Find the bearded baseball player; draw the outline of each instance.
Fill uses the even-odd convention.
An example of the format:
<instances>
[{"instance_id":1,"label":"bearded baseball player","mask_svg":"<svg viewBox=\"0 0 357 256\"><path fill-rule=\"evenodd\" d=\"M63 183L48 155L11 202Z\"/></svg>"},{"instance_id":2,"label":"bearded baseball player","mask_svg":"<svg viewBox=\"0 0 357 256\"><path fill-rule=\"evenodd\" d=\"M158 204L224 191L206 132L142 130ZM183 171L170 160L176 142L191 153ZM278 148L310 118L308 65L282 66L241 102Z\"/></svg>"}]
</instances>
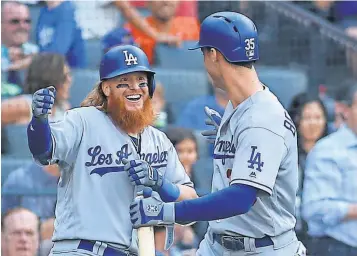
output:
<instances>
[{"instance_id":1,"label":"bearded baseball player","mask_svg":"<svg viewBox=\"0 0 357 256\"><path fill-rule=\"evenodd\" d=\"M152 197L134 200L131 206L132 221L135 227L179 223L183 224L195 221L210 221L208 231L197 252L199 256L228 255L241 256L246 255L283 256L306 255L305 248L297 239L294 229L296 221L294 215L295 200L298 183L297 152L296 130L290 117L274 95L259 80L253 64L258 58L258 40L257 29L254 23L244 15L233 12L218 12L207 17L201 25L200 39L195 49L201 49L206 69L212 79L215 86L227 92L230 99L218 128L214 154L214 170L211 194L200 198L178 202L166 203ZM213 120L217 120L217 113L206 108L207 113ZM157 214L148 213L148 206L157 206Z\"/></svg>"},{"instance_id":2,"label":"bearded baseball player","mask_svg":"<svg viewBox=\"0 0 357 256\"><path fill-rule=\"evenodd\" d=\"M140 188L146 186L157 192L163 201L170 202L198 197L191 182L179 160L173 145L163 133L150 126L155 117L151 101L155 88L155 73L150 69L147 57L142 50L134 46L128 45L114 47L105 54L101 62L100 71L100 82L82 103L82 107L69 110L62 122L48 123L48 116L51 112L55 97L54 87L39 90L34 94L32 103L33 117L28 127L28 135L29 147L35 159L43 165L57 163L60 167L61 175L58 185L55 228L53 237L54 245L50 255L89 255L112 256L137 255L137 247L131 245L133 227L130 220L129 207Z\"/></svg>"}]
</instances>

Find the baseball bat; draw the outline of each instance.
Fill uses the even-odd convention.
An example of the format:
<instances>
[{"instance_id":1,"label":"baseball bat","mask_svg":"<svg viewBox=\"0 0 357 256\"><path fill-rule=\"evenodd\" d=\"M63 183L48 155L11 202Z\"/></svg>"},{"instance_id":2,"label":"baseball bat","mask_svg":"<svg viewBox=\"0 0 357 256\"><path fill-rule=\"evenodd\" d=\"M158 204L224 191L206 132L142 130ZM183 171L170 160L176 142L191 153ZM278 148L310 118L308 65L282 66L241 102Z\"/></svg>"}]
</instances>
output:
<instances>
[{"instance_id":1,"label":"baseball bat","mask_svg":"<svg viewBox=\"0 0 357 256\"><path fill-rule=\"evenodd\" d=\"M150 227L142 227L138 229L138 242L139 256L155 256L155 248L154 233L154 229L151 225Z\"/></svg>"},{"instance_id":2,"label":"baseball bat","mask_svg":"<svg viewBox=\"0 0 357 256\"><path fill-rule=\"evenodd\" d=\"M144 227L138 228L138 242L139 256L155 256L155 247L154 234L154 230L153 226L149 226L151 227ZM138 195L137 197L139 198L143 198L149 195L143 195L145 194L143 188L142 190L142 186L138 186L138 190L143 192L142 195Z\"/></svg>"},{"instance_id":3,"label":"baseball bat","mask_svg":"<svg viewBox=\"0 0 357 256\"><path fill-rule=\"evenodd\" d=\"M155 246L154 233L154 229L153 225L148 227L142 227L138 228L137 232L138 238L138 248L139 256L155 256ZM137 192L143 191L144 186L140 185L136 188ZM129 162L127 159L123 159L123 163L126 164ZM144 196L142 195L137 195L137 198L144 198Z\"/></svg>"}]
</instances>

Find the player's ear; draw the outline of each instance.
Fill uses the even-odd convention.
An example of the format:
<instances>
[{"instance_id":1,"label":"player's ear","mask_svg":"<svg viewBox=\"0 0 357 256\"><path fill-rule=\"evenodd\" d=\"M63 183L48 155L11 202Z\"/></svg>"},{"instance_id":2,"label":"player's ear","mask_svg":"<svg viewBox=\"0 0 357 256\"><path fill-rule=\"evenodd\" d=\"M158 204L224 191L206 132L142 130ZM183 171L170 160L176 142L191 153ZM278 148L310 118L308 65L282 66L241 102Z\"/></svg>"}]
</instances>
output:
<instances>
[{"instance_id":1,"label":"player's ear","mask_svg":"<svg viewBox=\"0 0 357 256\"><path fill-rule=\"evenodd\" d=\"M108 97L110 93L110 88L109 84L105 81L101 83L102 90L105 96Z\"/></svg>"}]
</instances>

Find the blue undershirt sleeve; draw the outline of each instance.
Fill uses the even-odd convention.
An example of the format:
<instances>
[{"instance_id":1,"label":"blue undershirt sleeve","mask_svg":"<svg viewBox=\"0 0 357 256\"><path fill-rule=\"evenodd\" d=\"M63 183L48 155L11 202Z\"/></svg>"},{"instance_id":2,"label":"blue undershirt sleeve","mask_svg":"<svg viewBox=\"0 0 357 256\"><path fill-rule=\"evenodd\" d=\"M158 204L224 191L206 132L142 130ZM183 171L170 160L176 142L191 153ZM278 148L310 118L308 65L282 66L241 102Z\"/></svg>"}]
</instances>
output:
<instances>
[{"instance_id":1,"label":"blue undershirt sleeve","mask_svg":"<svg viewBox=\"0 0 357 256\"><path fill-rule=\"evenodd\" d=\"M33 117L27 128L28 142L29 148L34 158L38 160L42 164L48 164L46 161L50 159L53 147L52 142L51 130L47 119L41 119Z\"/></svg>"},{"instance_id":2,"label":"blue undershirt sleeve","mask_svg":"<svg viewBox=\"0 0 357 256\"><path fill-rule=\"evenodd\" d=\"M179 223L183 222L184 223L198 221L209 221L227 218L245 213L249 211L256 201L258 189L248 185L240 184L234 184L226 188L208 195L196 199L186 200L175 203L175 221Z\"/></svg>"},{"instance_id":3,"label":"blue undershirt sleeve","mask_svg":"<svg viewBox=\"0 0 357 256\"><path fill-rule=\"evenodd\" d=\"M180 195L180 191L179 187L175 184L171 183L171 182L164 178L162 186L158 189L158 194L159 192L160 197L163 201L164 202L172 202L176 201L179 197Z\"/></svg>"}]
</instances>

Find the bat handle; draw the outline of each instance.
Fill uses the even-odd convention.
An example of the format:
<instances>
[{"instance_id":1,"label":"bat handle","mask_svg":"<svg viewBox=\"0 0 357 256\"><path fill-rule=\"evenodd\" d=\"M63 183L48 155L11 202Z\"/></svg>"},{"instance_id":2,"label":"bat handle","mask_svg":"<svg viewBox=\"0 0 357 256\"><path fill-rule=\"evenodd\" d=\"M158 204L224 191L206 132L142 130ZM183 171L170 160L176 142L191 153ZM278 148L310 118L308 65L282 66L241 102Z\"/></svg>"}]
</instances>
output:
<instances>
[{"instance_id":1,"label":"bat handle","mask_svg":"<svg viewBox=\"0 0 357 256\"><path fill-rule=\"evenodd\" d=\"M155 256L155 246L154 233L154 229L151 225L150 227L142 227L138 229L138 240L139 256Z\"/></svg>"},{"instance_id":2,"label":"bat handle","mask_svg":"<svg viewBox=\"0 0 357 256\"><path fill-rule=\"evenodd\" d=\"M138 228L138 244L139 256L155 256L155 246L154 231L154 227L152 226L148 227L142 227ZM138 196L138 198L143 198L143 196Z\"/></svg>"}]
</instances>

